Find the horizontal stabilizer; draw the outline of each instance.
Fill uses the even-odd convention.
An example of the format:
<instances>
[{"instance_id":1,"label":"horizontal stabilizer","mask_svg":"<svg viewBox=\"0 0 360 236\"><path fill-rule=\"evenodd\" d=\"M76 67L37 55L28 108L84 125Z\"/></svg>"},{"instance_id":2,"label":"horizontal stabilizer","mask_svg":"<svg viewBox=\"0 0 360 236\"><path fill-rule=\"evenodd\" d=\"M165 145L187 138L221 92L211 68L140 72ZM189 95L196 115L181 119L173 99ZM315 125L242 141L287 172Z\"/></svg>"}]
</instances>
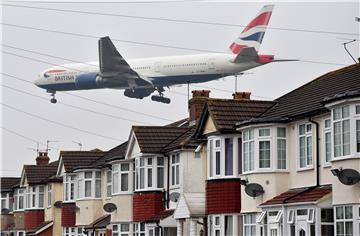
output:
<instances>
[{"instance_id":1,"label":"horizontal stabilizer","mask_svg":"<svg viewBox=\"0 0 360 236\"><path fill-rule=\"evenodd\" d=\"M297 61L301 61L298 59L275 59L271 62L282 62Z\"/></svg>"},{"instance_id":2,"label":"horizontal stabilizer","mask_svg":"<svg viewBox=\"0 0 360 236\"><path fill-rule=\"evenodd\" d=\"M241 63L245 62L256 61L258 59L258 55L257 52L254 47L247 47L249 48L245 48L241 49L240 53L236 55L236 56L233 62L236 63Z\"/></svg>"}]
</instances>

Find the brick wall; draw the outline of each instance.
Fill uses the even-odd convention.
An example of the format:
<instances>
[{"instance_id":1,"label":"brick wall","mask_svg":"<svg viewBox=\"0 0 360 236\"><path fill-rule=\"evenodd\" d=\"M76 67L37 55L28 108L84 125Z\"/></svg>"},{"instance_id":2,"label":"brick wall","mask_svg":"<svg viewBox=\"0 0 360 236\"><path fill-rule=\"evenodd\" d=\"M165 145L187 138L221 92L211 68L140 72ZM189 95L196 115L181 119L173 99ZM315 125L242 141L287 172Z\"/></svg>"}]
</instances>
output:
<instances>
[{"instance_id":1,"label":"brick wall","mask_svg":"<svg viewBox=\"0 0 360 236\"><path fill-rule=\"evenodd\" d=\"M217 180L208 180L206 184L206 214L212 214L233 213L240 213L241 208L240 189L240 179L219 179Z\"/></svg>"},{"instance_id":2,"label":"brick wall","mask_svg":"<svg viewBox=\"0 0 360 236\"><path fill-rule=\"evenodd\" d=\"M38 236L53 236L52 231L53 227L52 226L48 228L37 235Z\"/></svg>"},{"instance_id":3,"label":"brick wall","mask_svg":"<svg viewBox=\"0 0 360 236\"><path fill-rule=\"evenodd\" d=\"M34 228L38 226L42 223L44 222L44 210L26 210L24 213L24 222L25 230L29 230Z\"/></svg>"},{"instance_id":4,"label":"brick wall","mask_svg":"<svg viewBox=\"0 0 360 236\"><path fill-rule=\"evenodd\" d=\"M165 196L163 192L143 192L141 193L134 193L133 198L133 221L138 222L142 222L152 218L164 210L164 202Z\"/></svg>"},{"instance_id":5,"label":"brick wall","mask_svg":"<svg viewBox=\"0 0 360 236\"><path fill-rule=\"evenodd\" d=\"M61 213L61 226L64 227L75 227L76 221L76 214L75 210L74 210L76 206L75 203L64 203L62 204Z\"/></svg>"},{"instance_id":6,"label":"brick wall","mask_svg":"<svg viewBox=\"0 0 360 236\"><path fill-rule=\"evenodd\" d=\"M112 230L108 229L106 229L106 236L112 236Z\"/></svg>"}]
</instances>

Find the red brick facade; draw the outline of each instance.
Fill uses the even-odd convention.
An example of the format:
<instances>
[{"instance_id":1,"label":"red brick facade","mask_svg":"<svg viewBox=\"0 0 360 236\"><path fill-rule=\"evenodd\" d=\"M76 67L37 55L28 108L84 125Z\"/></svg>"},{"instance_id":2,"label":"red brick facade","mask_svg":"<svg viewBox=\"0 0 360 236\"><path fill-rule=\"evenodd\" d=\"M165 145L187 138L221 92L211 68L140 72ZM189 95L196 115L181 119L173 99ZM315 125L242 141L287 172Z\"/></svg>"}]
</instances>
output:
<instances>
[{"instance_id":1,"label":"red brick facade","mask_svg":"<svg viewBox=\"0 0 360 236\"><path fill-rule=\"evenodd\" d=\"M75 203L64 203L62 204L61 221L62 219L61 225L64 227L75 227L76 221L76 216L75 207L76 207Z\"/></svg>"},{"instance_id":2,"label":"red brick facade","mask_svg":"<svg viewBox=\"0 0 360 236\"><path fill-rule=\"evenodd\" d=\"M206 186L206 214L213 214L234 213L240 213L241 208L240 189L241 185L240 184L240 179L220 179L216 180L208 180Z\"/></svg>"},{"instance_id":3,"label":"red brick facade","mask_svg":"<svg viewBox=\"0 0 360 236\"><path fill-rule=\"evenodd\" d=\"M24 222L25 230L30 230L38 226L44 222L44 210L26 210L24 213Z\"/></svg>"},{"instance_id":4,"label":"red brick facade","mask_svg":"<svg viewBox=\"0 0 360 236\"><path fill-rule=\"evenodd\" d=\"M164 207L164 201L165 197L163 192L144 192L140 193L134 193L133 198L133 221L136 222L143 222L155 217L156 215L161 213L165 208Z\"/></svg>"},{"instance_id":5,"label":"red brick facade","mask_svg":"<svg viewBox=\"0 0 360 236\"><path fill-rule=\"evenodd\" d=\"M106 236L112 236L112 230L108 229L106 231Z\"/></svg>"}]
</instances>

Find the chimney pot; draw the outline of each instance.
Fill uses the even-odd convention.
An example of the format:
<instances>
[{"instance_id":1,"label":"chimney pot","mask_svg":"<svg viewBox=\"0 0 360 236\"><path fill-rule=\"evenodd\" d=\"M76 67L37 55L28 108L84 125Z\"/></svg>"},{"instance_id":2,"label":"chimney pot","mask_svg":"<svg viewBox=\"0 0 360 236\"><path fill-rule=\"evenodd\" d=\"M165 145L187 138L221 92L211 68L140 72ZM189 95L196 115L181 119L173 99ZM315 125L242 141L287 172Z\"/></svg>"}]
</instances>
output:
<instances>
[{"instance_id":1,"label":"chimney pot","mask_svg":"<svg viewBox=\"0 0 360 236\"><path fill-rule=\"evenodd\" d=\"M210 96L210 90L193 90L192 93L192 97L189 101L188 107L189 109L189 121L190 125L195 124L195 122L200 116L204 106Z\"/></svg>"},{"instance_id":2,"label":"chimney pot","mask_svg":"<svg viewBox=\"0 0 360 236\"><path fill-rule=\"evenodd\" d=\"M250 100L251 94L251 92L236 92L231 95L233 95L233 99L236 100Z\"/></svg>"},{"instance_id":3,"label":"chimney pot","mask_svg":"<svg viewBox=\"0 0 360 236\"><path fill-rule=\"evenodd\" d=\"M36 159L36 165L42 166L50 164L49 163L50 157L49 159L48 154L47 152L40 152L39 151L38 156Z\"/></svg>"}]
</instances>

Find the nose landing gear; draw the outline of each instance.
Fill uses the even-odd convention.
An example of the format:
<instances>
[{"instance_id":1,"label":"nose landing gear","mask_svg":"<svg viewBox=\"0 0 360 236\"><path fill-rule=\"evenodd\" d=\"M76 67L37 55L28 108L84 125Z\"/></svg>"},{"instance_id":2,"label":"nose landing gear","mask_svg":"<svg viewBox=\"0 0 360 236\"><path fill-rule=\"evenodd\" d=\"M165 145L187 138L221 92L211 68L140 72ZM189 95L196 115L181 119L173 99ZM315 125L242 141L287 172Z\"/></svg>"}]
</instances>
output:
<instances>
[{"instance_id":1,"label":"nose landing gear","mask_svg":"<svg viewBox=\"0 0 360 236\"><path fill-rule=\"evenodd\" d=\"M52 98L51 97L50 102L54 104L57 103L57 99L55 97L56 91L48 91L47 90L48 94L49 92Z\"/></svg>"}]
</instances>

